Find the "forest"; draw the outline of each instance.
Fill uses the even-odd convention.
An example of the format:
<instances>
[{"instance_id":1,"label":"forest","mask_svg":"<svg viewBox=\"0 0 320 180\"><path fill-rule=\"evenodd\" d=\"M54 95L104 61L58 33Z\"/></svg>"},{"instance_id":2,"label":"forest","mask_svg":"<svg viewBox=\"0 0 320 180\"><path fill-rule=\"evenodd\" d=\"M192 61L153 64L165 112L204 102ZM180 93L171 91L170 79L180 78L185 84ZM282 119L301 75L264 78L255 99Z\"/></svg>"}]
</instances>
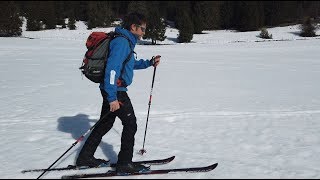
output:
<instances>
[{"instance_id":1,"label":"forest","mask_svg":"<svg viewBox=\"0 0 320 180\"><path fill-rule=\"evenodd\" d=\"M26 31L38 31L47 29L64 28L75 29L75 21L86 21L87 28L90 29L98 27L110 27L114 21L121 20L127 13L136 12L146 15L148 23L146 38L150 38L154 41L163 39L166 27L170 26L179 29L181 42L189 42L192 38L192 34L201 34L203 30L231 29L243 32L257 30L264 28L302 23L307 19L313 22L319 22L320 8L320 1L0 1L0 36L21 36L22 17L25 17L27 21Z\"/></svg>"}]
</instances>

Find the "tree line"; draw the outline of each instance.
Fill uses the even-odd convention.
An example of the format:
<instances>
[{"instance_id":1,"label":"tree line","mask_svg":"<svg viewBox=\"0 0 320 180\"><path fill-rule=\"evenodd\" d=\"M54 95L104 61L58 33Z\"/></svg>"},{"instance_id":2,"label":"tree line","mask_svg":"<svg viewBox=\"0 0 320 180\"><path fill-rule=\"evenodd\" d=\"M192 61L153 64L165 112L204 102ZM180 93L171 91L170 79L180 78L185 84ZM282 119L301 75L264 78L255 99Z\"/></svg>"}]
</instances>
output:
<instances>
[{"instance_id":1,"label":"tree line","mask_svg":"<svg viewBox=\"0 0 320 180\"><path fill-rule=\"evenodd\" d=\"M45 29L66 28L72 30L76 28L75 21L85 21L88 29L99 27L110 27L114 21L123 18L123 16L131 12L139 12L145 14L148 20L147 32L145 38L152 39L152 43L155 45L157 40L162 41L165 39L165 30L168 25L175 27L179 30L179 34L178 38L179 42L190 42L194 34L199 34L206 30L230 29L240 31L253 31L265 27L270 27L301 23L305 17L318 18L320 14L320 1L0 1L0 36L21 36L21 31L22 21L21 17L25 17L27 21L26 31L37 31ZM67 23L64 19L68 19Z\"/></svg>"}]
</instances>

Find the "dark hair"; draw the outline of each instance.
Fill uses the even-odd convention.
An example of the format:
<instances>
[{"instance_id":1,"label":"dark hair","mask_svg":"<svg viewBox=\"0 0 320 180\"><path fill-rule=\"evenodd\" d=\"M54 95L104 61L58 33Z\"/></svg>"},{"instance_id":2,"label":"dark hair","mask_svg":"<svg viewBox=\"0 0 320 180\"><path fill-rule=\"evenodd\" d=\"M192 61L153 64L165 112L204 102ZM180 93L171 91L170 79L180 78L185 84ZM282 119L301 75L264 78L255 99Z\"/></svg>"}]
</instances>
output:
<instances>
[{"instance_id":1,"label":"dark hair","mask_svg":"<svg viewBox=\"0 0 320 180\"><path fill-rule=\"evenodd\" d=\"M141 25L142 24L147 22L146 17L142 14L135 12L133 13L131 13L125 16L122 23L122 27L128 30L130 30L130 26L133 24Z\"/></svg>"}]
</instances>

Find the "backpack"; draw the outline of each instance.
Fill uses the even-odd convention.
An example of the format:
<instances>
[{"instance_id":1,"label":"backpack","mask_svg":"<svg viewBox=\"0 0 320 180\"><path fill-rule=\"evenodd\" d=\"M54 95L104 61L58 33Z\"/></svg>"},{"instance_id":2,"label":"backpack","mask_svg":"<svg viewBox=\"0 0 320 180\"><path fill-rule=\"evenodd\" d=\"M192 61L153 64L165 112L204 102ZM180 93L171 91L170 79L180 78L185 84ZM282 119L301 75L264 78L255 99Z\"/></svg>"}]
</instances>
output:
<instances>
[{"instance_id":1,"label":"backpack","mask_svg":"<svg viewBox=\"0 0 320 180\"><path fill-rule=\"evenodd\" d=\"M131 51L125 61L122 67L124 67L124 64L128 62L133 52L129 39L125 36L112 31L108 33L102 32L92 32L89 36L86 41L86 44L87 50L82 61L82 64L80 68L79 68L84 75L91 81L96 83L100 83L104 82L104 78L106 63L106 59L109 53L109 45L112 40L117 37L124 37L128 40L130 47ZM123 69L122 68L121 74L123 73Z\"/></svg>"}]
</instances>

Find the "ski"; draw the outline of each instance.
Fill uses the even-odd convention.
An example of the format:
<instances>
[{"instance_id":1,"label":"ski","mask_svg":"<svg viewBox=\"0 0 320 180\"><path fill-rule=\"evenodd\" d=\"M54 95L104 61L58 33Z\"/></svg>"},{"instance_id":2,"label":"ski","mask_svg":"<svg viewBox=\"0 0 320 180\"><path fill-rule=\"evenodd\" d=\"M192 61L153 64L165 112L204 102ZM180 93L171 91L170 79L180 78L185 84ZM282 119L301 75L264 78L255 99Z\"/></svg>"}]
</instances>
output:
<instances>
[{"instance_id":1,"label":"ski","mask_svg":"<svg viewBox=\"0 0 320 180\"><path fill-rule=\"evenodd\" d=\"M109 170L108 172L104 173L83 174L65 175L60 178L64 179L68 179L85 178L92 178L103 177L122 176L142 175L166 174L181 172L188 173L207 172L212 170L216 168L218 164L219 163L216 163L209 166L197 167L186 168L170 169L149 170L142 172L129 173L121 174L116 173L114 170Z\"/></svg>"},{"instance_id":2,"label":"ski","mask_svg":"<svg viewBox=\"0 0 320 180\"><path fill-rule=\"evenodd\" d=\"M117 165L114 163L110 163L103 166L95 167L81 166L69 165L66 167L56 168L52 168L46 171L55 171L72 170L78 170L91 169L95 168L110 167L114 167ZM164 159L147 160L141 161L135 161L134 163L144 164L153 165L157 165L166 164L172 161L175 157L176 156L171 156L171 157ZM22 173L33 172L39 172L47 170L45 169L28 169L30 170L25 170L21 171Z\"/></svg>"}]
</instances>

